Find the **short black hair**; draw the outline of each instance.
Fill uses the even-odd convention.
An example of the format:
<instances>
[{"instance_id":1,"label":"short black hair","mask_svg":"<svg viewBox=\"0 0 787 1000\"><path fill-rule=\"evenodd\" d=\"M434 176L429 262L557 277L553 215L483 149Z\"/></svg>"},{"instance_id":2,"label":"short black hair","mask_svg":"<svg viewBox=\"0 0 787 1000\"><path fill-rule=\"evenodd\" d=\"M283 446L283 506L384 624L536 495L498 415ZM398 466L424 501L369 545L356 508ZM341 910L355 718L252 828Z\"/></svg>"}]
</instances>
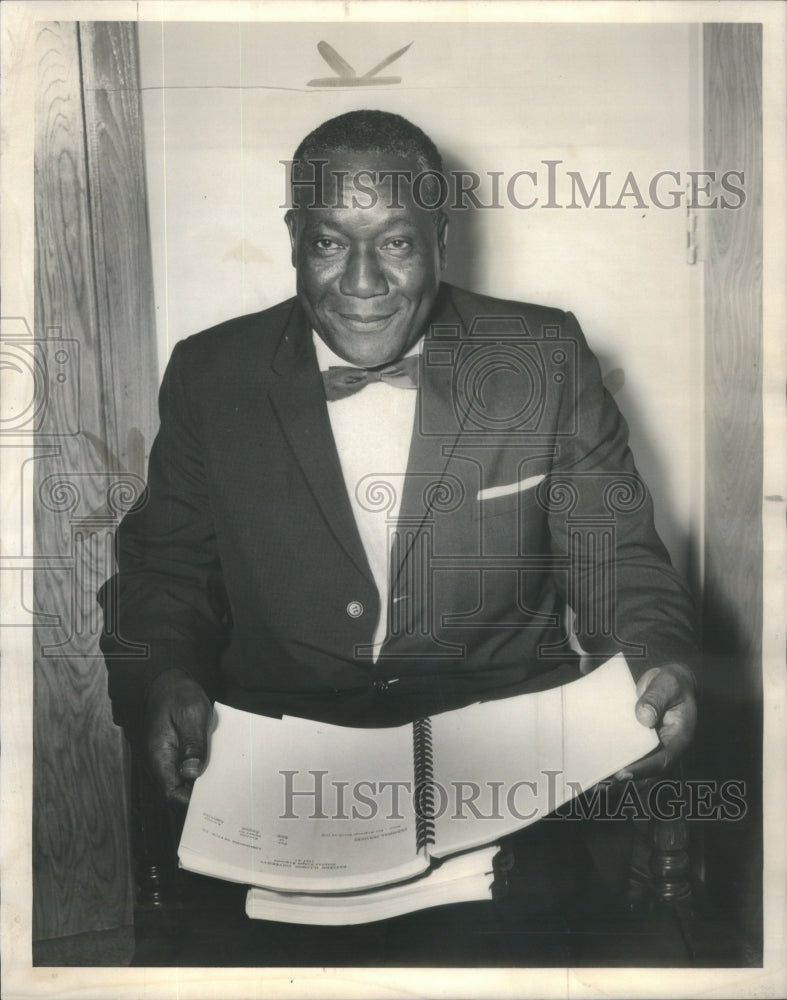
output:
<instances>
[{"instance_id":1,"label":"short black hair","mask_svg":"<svg viewBox=\"0 0 787 1000\"><path fill-rule=\"evenodd\" d=\"M293 176L304 176L303 166L316 159L324 159L326 154L337 153L386 153L414 161L420 171L433 171L442 174L443 170L442 158L436 145L424 131L401 115L385 111L364 109L348 112L328 120L319 125L302 140L293 156Z\"/></svg>"}]
</instances>

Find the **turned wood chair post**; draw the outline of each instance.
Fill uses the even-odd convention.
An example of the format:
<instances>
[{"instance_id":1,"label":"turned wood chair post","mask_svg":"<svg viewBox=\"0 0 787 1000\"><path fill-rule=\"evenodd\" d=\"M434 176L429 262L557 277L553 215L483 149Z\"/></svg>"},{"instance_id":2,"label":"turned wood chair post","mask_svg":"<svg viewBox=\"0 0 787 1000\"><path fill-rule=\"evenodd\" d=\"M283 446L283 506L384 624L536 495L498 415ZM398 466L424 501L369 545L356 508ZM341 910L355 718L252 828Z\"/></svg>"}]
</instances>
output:
<instances>
[{"instance_id":1,"label":"turned wood chair post","mask_svg":"<svg viewBox=\"0 0 787 1000\"><path fill-rule=\"evenodd\" d=\"M658 815L651 794L654 786L652 780L638 784L639 798L647 807L647 820L636 821L637 832L634 841L627 893L629 904L633 907L639 907L645 902L667 905L679 904L683 908L692 901L693 891L691 878L690 833L685 811L686 802L683 784L679 777L668 779L673 791L669 803L669 815Z\"/></svg>"},{"instance_id":2,"label":"turned wood chair post","mask_svg":"<svg viewBox=\"0 0 787 1000\"><path fill-rule=\"evenodd\" d=\"M177 838L171 811L165 799L148 770L142 745L135 733L126 730L126 737L130 746L131 776L130 814L132 866L138 905L148 908L160 908L172 900L175 889Z\"/></svg>"},{"instance_id":3,"label":"turned wood chair post","mask_svg":"<svg viewBox=\"0 0 787 1000\"><path fill-rule=\"evenodd\" d=\"M688 850L688 828L686 819L683 815L667 819L652 816L649 821L649 837L651 849L650 870L654 894L658 901L667 904L690 901L692 894L690 878L690 862Z\"/></svg>"}]
</instances>

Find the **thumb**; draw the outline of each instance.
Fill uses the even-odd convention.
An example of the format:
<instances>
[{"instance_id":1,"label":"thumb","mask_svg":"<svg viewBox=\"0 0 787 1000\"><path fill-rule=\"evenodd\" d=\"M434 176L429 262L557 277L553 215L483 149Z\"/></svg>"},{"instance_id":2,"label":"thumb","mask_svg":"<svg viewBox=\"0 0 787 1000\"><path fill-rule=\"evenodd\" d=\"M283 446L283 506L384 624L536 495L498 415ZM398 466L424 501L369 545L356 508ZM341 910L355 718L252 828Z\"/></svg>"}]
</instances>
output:
<instances>
[{"instance_id":1,"label":"thumb","mask_svg":"<svg viewBox=\"0 0 787 1000\"><path fill-rule=\"evenodd\" d=\"M639 722L649 728L654 728L662 719L666 711L675 701L679 694L680 687L677 678L670 672L656 668L652 668L643 675L637 686L637 692L639 696L635 709L636 716Z\"/></svg>"},{"instance_id":2,"label":"thumb","mask_svg":"<svg viewBox=\"0 0 787 1000\"><path fill-rule=\"evenodd\" d=\"M208 728L208 719L196 718L191 716L180 725L179 754L179 773L182 779L188 781L194 781L204 770L207 756Z\"/></svg>"}]
</instances>

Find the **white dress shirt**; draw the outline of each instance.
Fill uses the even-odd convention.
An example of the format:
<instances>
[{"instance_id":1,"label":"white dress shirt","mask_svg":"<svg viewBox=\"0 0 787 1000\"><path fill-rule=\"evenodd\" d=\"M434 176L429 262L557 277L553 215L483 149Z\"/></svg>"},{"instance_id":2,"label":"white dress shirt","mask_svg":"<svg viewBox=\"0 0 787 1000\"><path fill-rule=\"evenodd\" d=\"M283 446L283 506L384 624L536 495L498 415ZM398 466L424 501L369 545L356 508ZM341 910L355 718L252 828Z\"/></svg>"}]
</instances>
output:
<instances>
[{"instance_id":1,"label":"white dress shirt","mask_svg":"<svg viewBox=\"0 0 787 1000\"><path fill-rule=\"evenodd\" d=\"M410 450L418 391L395 387L383 382L374 382L345 398L328 402L328 413L352 510L380 598L380 614L374 635L373 660L377 660L388 629L391 533L396 526ZM350 366L324 343L317 333L312 331L320 371L324 371L333 366ZM408 352L408 356L421 353L422 339Z\"/></svg>"}]
</instances>

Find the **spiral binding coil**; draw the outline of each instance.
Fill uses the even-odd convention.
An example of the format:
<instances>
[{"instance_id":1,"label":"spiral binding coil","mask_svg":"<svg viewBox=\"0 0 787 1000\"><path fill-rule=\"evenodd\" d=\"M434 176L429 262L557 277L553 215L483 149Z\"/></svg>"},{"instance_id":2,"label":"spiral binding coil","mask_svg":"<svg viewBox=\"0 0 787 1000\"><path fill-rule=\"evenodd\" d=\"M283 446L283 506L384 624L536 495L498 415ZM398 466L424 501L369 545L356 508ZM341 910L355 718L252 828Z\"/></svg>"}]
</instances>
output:
<instances>
[{"instance_id":1,"label":"spiral binding coil","mask_svg":"<svg viewBox=\"0 0 787 1000\"><path fill-rule=\"evenodd\" d=\"M416 847L419 851L435 843L433 763L432 733L430 719L426 718L413 722L413 748L415 781L414 796L416 819Z\"/></svg>"}]
</instances>

